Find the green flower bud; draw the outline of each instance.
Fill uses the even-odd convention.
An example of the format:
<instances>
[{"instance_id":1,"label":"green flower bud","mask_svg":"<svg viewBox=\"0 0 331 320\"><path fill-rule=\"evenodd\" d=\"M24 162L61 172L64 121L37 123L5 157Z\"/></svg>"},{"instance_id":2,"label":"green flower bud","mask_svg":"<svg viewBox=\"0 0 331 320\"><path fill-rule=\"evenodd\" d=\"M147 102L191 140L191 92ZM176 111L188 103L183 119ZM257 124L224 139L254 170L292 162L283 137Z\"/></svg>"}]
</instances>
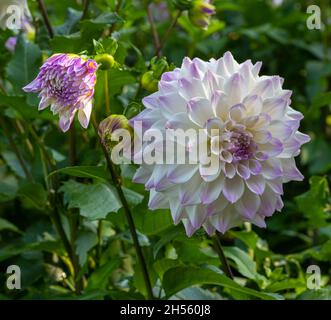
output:
<instances>
[{"instance_id":1,"label":"green flower bud","mask_svg":"<svg viewBox=\"0 0 331 320\"><path fill-rule=\"evenodd\" d=\"M216 13L215 8L215 6L211 4L209 0L193 0L193 4L190 10L189 11L189 17L192 24L202 29L207 29L210 23L211 16L215 14Z\"/></svg>"},{"instance_id":2,"label":"green flower bud","mask_svg":"<svg viewBox=\"0 0 331 320\"><path fill-rule=\"evenodd\" d=\"M156 92L158 89L158 81L159 80L155 79L153 71L149 71L145 73L144 73L141 79L141 84L143 88L149 92Z\"/></svg>"},{"instance_id":3,"label":"green flower bud","mask_svg":"<svg viewBox=\"0 0 331 320\"><path fill-rule=\"evenodd\" d=\"M119 115L113 114L104 119L99 125L98 129L98 133L100 137L102 142L107 149L109 151L113 149L113 148L118 142L112 140L112 135L116 130L121 129L127 130L132 137L133 135L133 130L131 126L130 126L127 118L123 115Z\"/></svg>"},{"instance_id":4,"label":"green flower bud","mask_svg":"<svg viewBox=\"0 0 331 320\"><path fill-rule=\"evenodd\" d=\"M174 6L178 9L182 11L189 10L192 6L193 0L173 0Z\"/></svg>"},{"instance_id":5,"label":"green flower bud","mask_svg":"<svg viewBox=\"0 0 331 320\"><path fill-rule=\"evenodd\" d=\"M167 71L169 71L169 66L166 57L159 58L157 57L153 57L151 61L151 70L153 71L153 75L155 79L160 79L162 74Z\"/></svg>"},{"instance_id":6,"label":"green flower bud","mask_svg":"<svg viewBox=\"0 0 331 320\"><path fill-rule=\"evenodd\" d=\"M100 66L99 68L102 70L108 70L115 66L115 60L113 56L105 53L104 54L100 54L96 55L94 59Z\"/></svg>"}]
</instances>

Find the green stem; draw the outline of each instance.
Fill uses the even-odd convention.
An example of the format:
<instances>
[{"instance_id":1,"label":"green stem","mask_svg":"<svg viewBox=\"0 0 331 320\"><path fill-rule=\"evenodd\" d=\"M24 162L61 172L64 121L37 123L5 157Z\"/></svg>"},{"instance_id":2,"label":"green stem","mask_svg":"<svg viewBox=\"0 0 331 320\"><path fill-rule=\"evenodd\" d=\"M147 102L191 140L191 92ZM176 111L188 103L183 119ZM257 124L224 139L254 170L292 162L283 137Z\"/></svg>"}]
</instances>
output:
<instances>
[{"instance_id":1,"label":"green stem","mask_svg":"<svg viewBox=\"0 0 331 320\"><path fill-rule=\"evenodd\" d=\"M87 16L89 8L89 2L91 1L87 0L84 0L83 5L83 12L81 20L85 19Z\"/></svg>"},{"instance_id":2,"label":"green stem","mask_svg":"<svg viewBox=\"0 0 331 320\"><path fill-rule=\"evenodd\" d=\"M50 22L46 7L44 1L45 0L38 0L38 3L39 9L43 17L44 22L48 31L50 38L53 38L54 36L54 32Z\"/></svg>"},{"instance_id":3,"label":"green stem","mask_svg":"<svg viewBox=\"0 0 331 320\"><path fill-rule=\"evenodd\" d=\"M110 107L109 87L109 78L108 71L107 69L104 73L104 88L105 102L105 106L107 115L110 115L111 112Z\"/></svg>"},{"instance_id":4,"label":"green stem","mask_svg":"<svg viewBox=\"0 0 331 320\"><path fill-rule=\"evenodd\" d=\"M98 223L97 234L98 238L97 255L97 265L100 266L102 251L102 234L103 220L99 220Z\"/></svg>"},{"instance_id":5,"label":"green stem","mask_svg":"<svg viewBox=\"0 0 331 320\"><path fill-rule=\"evenodd\" d=\"M146 7L148 20L149 21L151 28L152 34L154 41L155 49L158 57L161 53L160 50L160 42L159 37L156 26L155 25L152 13L150 7L150 5L147 5L147 9Z\"/></svg>"},{"instance_id":6,"label":"green stem","mask_svg":"<svg viewBox=\"0 0 331 320\"><path fill-rule=\"evenodd\" d=\"M58 186L57 176L55 174L48 178L50 171L54 171L54 163L48 153L42 142L34 129L32 125L28 127L33 138L40 149L47 189L48 190L50 206L50 215L56 230L69 256L74 270L75 288L77 294L80 294L82 287L82 282L78 280L79 272L79 266L77 254L75 252L75 248L74 243L71 243L68 238L63 227L59 210L59 203L61 203L57 192Z\"/></svg>"},{"instance_id":7,"label":"green stem","mask_svg":"<svg viewBox=\"0 0 331 320\"><path fill-rule=\"evenodd\" d=\"M218 232L217 231L213 237L214 247L218 255L224 272L229 278L233 279L233 275L229 264L223 250L220 239L220 236Z\"/></svg>"},{"instance_id":8,"label":"green stem","mask_svg":"<svg viewBox=\"0 0 331 320\"><path fill-rule=\"evenodd\" d=\"M182 13L182 12L183 11L179 10L173 19L169 27L166 32L164 37L161 42L159 48L158 47L155 53L158 57L160 55L161 51L163 48L174 27L176 26L178 20Z\"/></svg>"},{"instance_id":9,"label":"green stem","mask_svg":"<svg viewBox=\"0 0 331 320\"><path fill-rule=\"evenodd\" d=\"M76 132L75 127L73 122L72 124L69 131L69 158L70 166L75 166L76 164Z\"/></svg>"},{"instance_id":10,"label":"green stem","mask_svg":"<svg viewBox=\"0 0 331 320\"><path fill-rule=\"evenodd\" d=\"M27 179L31 181L34 181L33 177L28 169L26 165L23 157L12 136L8 130L5 122L3 118L1 116L0 119L0 123L3 130L4 134L8 141L18 160L22 168Z\"/></svg>"},{"instance_id":11,"label":"green stem","mask_svg":"<svg viewBox=\"0 0 331 320\"><path fill-rule=\"evenodd\" d=\"M124 210L126 219L128 223L129 228L132 238L134 246L141 269L146 288L147 294L148 299L153 299L153 295L152 288L149 276L146 262L141 248L139 242L132 214L129 205L125 196L122 189L120 177L117 174L114 166L110 158L107 150L103 144L100 139L100 143L106 160L108 170L109 170L112 180L116 189ZM98 127L95 119L92 114L92 119L94 128L97 136L98 136Z\"/></svg>"}]
</instances>

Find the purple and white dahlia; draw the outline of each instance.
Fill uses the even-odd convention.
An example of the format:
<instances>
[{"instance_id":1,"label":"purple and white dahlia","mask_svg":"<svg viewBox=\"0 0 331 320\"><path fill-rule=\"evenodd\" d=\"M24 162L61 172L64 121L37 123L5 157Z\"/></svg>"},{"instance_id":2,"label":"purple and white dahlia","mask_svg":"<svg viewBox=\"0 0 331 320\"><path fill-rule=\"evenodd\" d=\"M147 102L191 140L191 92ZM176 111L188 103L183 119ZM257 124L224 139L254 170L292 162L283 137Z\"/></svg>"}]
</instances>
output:
<instances>
[{"instance_id":1,"label":"purple and white dahlia","mask_svg":"<svg viewBox=\"0 0 331 320\"><path fill-rule=\"evenodd\" d=\"M89 122L92 109L92 99L94 95L94 89L96 81L96 73L98 66L94 60L85 58L72 54L55 54L46 61L40 69L38 76L30 84L22 89L27 92L39 92L41 99L38 110L42 110L50 106L53 114L59 114L60 119L59 124L63 132L66 132L70 127L76 113L78 110L78 119L83 128L87 128Z\"/></svg>"},{"instance_id":2,"label":"purple and white dahlia","mask_svg":"<svg viewBox=\"0 0 331 320\"><path fill-rule=\"evenodd\" d=\"M300 152L301 145L309 141L310 137L298 131L299 125L303 115L290 107L292 91L282 89L283 79L278 76L259 76L261 62L254 64L249 60L239 64L228 51L222 58L206 62L197 58L193 59L185 58L181 67L163 74L157 91L143 100L146 109L130 121L132 126L137 121L141 121L144 134L157 130L162 132L163 141L154 143L160 146L166 142L166 134L169 129L193 129L204 133L202 139L190 139L185 145L187 153L204 145L207 149L205 155L211 159L210 165L215 167L212 174L206 170L206 165L202 158L194 164L165 164L159 163L148 165L143 161L133 180L139 183L143 183L150 192L149 206L151 209L170 208L173 219L176 224L182 221L189 237L202 225L209 235L217 230L223 233L229 229L247 221L261 227L266 227L265 218L282 209L283 184L291 180L301 181L303 177L297 168L294 159ZM138 136L142 133L136 132Z\"/></svg>"}]
</instances>

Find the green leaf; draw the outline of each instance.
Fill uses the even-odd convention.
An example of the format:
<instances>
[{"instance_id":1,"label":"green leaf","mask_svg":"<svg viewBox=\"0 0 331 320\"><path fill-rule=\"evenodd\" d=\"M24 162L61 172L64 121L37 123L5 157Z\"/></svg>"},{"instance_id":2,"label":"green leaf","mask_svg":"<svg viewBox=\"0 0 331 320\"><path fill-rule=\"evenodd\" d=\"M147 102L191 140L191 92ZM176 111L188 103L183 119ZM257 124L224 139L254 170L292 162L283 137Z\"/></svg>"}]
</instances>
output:
<instances>
[{"instance_id":1,"label":"green leaf","mask_svg":"<svg viewBox=\"0 0 331 320\"><path fill-rule=\"evenodd\" d=\"M97 17L95 19L84 21L81 23L87 22L93 24L101 25L110 26L116 23L123 22L123 18L119 17L117 13L106 12L101 14Z\"/></svg>"},{"instance_id":2,"label":"green leaf","mask_svg":"<svg viewBox=\"0 0 331 320\"><path fill-rule=\"evenodd\" d=\"M226 256L227 257L235 262L238 268L238 271L244 276L248 278L256 281L259 283L266 281L266 278L258 273L257 270L255 261L245 252L242 250L236 247L224 247L223 249Z\"/></svg>"},{"instance_id":3,"label":"green leaf","mask_svg":"<svg viewBox=\"0 0 331 320\"><path fill-rule=\"evenodd\" d=\"M15 88L17 93L23 93L22 88L28 84L34 79L38 72L39 68L41 64L41 51L37 45L31 42L27 41L22 37L18 37L17 47L14 55L12 59L9 63L7 67L7 74L9 79Z\"/></svg>"},{"instance_id":4,"label":"green leaf","mask_svg":"<svg viewBox=\"0 0 331 320\"><path fill-rule=\"evenodd\" d=\"M73 166L71 167L67 167L56 170L50 173L49 176L51 176L55 174L60 173L75 177L83 178L87 178L98 179L103 181L108 177L108 173L103 166Z\"/></svg>"},{"instance_id":5,"label":"green leaf","mask_svg":"<svg viewBox=\"0 0 331 320\"><path fill-rule=\"evenodd\" d=\"M54 28L57 34L60 35L69 35L75 31L77 25L81 19L82 15L82 11L78 11L72 8L68 8L67 11L67 16L66 20L64 24L60 26L57 26Z\"/></svg>"},{"instance_id":6,"label":"green leaf","mask_svg":"<svg viewBox=\"0 0 331 320\"><path fill-rule=\"evenodd\" d=\"M12 171L16 173L18 177L24 178L26 177L23 169L15 153L11 151L7 150L5 150L1 152L2 157L3 157L8 165L12 170Z\"/></svg>"},{"instance_id":7,"label":"green leaf","mask_svg":"<svg viewBox=\"0 0 331 320\"><path fill-rule=\"evenodd\" d=\"M330 194L328 183L326 177L314 176L310 178L310 190L296 197L295 200L297 204L299 209L305 216L309 221L310 224L315 227L321 227L326 225L326 221L327 217L326 208Z\"/></svg>"},{"instance_id":8,"label":"green leaf","mask_svg":"<svg viewBox=\"0 0 331 320\"><path fill-rule=\"evenodd\" d=\"M153 211L147 210L144 206L140 205L142 206L138 206L134 212L134 219L138 230L147 235L151 235L156 234L164 230L173 224L170 214L168 210L157 210Z\"/></svg>"},{"instance_id":9,"label":"green leaf","mask_svg":"<svg viewBox=\"0 0 331 320\"><path fill-rule=\"evenodd\" d=\"M109 82L109 86L110 94L113 95L120 93L121 90L124 85L132 84L136 82L136 78L132 75L130 71L117 69L111 69L109 72L109 77L110 81Z\"/></svg>"},{"instance_id":10,"label":"green leaf","mask_svg":"<svg viewBox=\"0 0 331 320\"><path fill-rule=\"evenodd\" d=\"M96 234L92 232L88 231L81 231L78 235L78 236L75 242L76 246L76 252L79 258L79 264L82 266L86 263L88 255L89 250L91 250L98 242L98 238Z\"/></svg>"},{"instance_id":11,"label":"green leaf","mask_svg":"<svg viewBox=\"0 0 331 320\"><path fill-rule=\"evenodd\" d=\"M116 212L120 209L121 205L114 187L101 182L90 184L85 184L81 183L71 180L63 183L63 186L59 190L60 192L64 192L64 196L65 202L69 204L69 208L80 208L80 214L90 220L94 220L103 219L111 212Z\"/></svg>"},{"instance_id":12,"label":"green leaf","mask_svg":"<svg viewBox=\"0 0 331 320\"><path fill-rule=\"evenodd\" d=\"M1 174L0 185L0 202L4 202L9 201L15 198L18 188L18 184L16 179L13 175L3 176Z\"/></svg>"},{"instance_id":13,"label":"green leaf","mask_svg":"<svg viewBox=\"0 0 331 320\"><path fill-rule=\"evenodd\" d=\"M42 208L46 205L47 199L47 193L43 186L39 183L31 182L33 183L27 183L20 187L17 193L17 195L23 197L27 199L37 208Z\"/></svg>"},{"instance_id":14,"label":"green leaf","mask_svg":"<svg viewBox=\"0 0 331 320\"><path fill-rule=\"evenodd\" d=\"M255 232L251 231L235 231L231 230L230 229L229 234L239 239L248 247L252 249L255 249L258 241L259 239L258 235Z\"/></svg>"},{"instance_id":15,"label":"green leaf","mask_svg":"<svg viewBox=\"0 0 331 320\"><path fill-rule=\"evenodd\" d=\"M248 288L242 286L238 284L234 281L228 278L224 275L214 271L206 268L202 268L186 266L183 266L170 269L164 274L163 281L163 287L166 293L166 296L169 297L186 288L190 287L194 285L203 284L219 285L219 286L243 293L253 297L258 298L265 300L278 300L282 299L282 296L258 291Z\"/></svg>"},{"instance_id":16,"label":"green leaf","mask_svg":"<svg viewBox=\"0 0 331 320\"><path fill-rule=\"evenodd\" d=\"M125 187L122 188L125 196L130 205L134 207L135 206L136 206L142 202L144 198L144 196L132 190Z\"/></svg>"},{"instance_id":17,"label":"green leaf","mask_svg":"<svg viewBox=\"0 0 331 320\"><path fill-rule=\"evenodd\" d=\"M19 233L22 233L14 224L5 219L1 218L0 219L0 231L4 230L8 230Z\"/></svg>"},{"instance_id":18,"label":"green leaf","mask_svg":"<svg viewBox=\"0 0 331 320\"><path fill-rule=\"evenodd\" d=\"M110 259L112 260L108 261L103 265L94 271L91 275L88 281L88 284L85 291L89 291L97 289L106 289L110 277L113 271L120 266L122 260L118 259Z\"/></svg>"}]
</instances>

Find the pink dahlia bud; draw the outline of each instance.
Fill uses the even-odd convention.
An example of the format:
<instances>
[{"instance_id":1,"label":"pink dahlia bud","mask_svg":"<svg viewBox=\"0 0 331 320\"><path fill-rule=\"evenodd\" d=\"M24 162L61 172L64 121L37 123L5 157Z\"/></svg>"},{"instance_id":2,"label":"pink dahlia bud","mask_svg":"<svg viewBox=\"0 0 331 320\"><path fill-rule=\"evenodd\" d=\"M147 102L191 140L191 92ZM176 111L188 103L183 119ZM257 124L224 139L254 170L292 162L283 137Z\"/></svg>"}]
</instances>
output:
<instances>
[{"instance_id":1,"label":"pink dahlia bud","mask_svg":"<svg viewBox=\"0 0 331 320\"><path fill-rule=\"evenodd\" d=\"M88 59L72 54L55 54L46 61L41 68L37 78L22 89L27 92L39 92L41 99L39 106L39 111L51 106L52 114L59 114L60 119L59 124L62 131L65 132L69 129L77 111L78 113L78 119L83 128L87 128L90 118L92 107L92 100L94 93L94 88L96 81L96 73L98 66L94 60Z\"/></svg>"},{"instance_id":2,"label":"pink dahlia bud","mask_svg":"<svg viewBox=\"0 0 331 320\"><path fill-rule=\"evenodd\" d=\"M129 122L135 126L138 120L143 130L135 130L140 139L145 142L137 153L149 152L143 136L159 130L162 134L154 135L158 140L154 144L159 152L171 139L177 148L180 143L185 146L186 154L190 155L196 150L204 150L196 161L164 163L148 164L144 160L134 177L135 182L143 183L150 192L149 208L170 208L174 223L183 222L189 237L202 226L211 235L217 230L223 233L229 229L248 221L260 227L265 227L265 218L282 209L283 184L291 180L301 181L303 177L297 168L294 159L300 152L301 145L309 141L310 137L298 131L302 114L290 107L291 91L282 88L283 79L278 76L259 76L260 62L254 64L249 60L239 64L228 51L219 60L211 59L208 63L196 58L192 60L185 58L180 68L164 73L159 83L159 90L142 100L146 109ZM169 134L170 129L177 130L198 132L196 137L180 141ZM170 154L167 150L166 157Z\"/></svg>"}]
</instances>

